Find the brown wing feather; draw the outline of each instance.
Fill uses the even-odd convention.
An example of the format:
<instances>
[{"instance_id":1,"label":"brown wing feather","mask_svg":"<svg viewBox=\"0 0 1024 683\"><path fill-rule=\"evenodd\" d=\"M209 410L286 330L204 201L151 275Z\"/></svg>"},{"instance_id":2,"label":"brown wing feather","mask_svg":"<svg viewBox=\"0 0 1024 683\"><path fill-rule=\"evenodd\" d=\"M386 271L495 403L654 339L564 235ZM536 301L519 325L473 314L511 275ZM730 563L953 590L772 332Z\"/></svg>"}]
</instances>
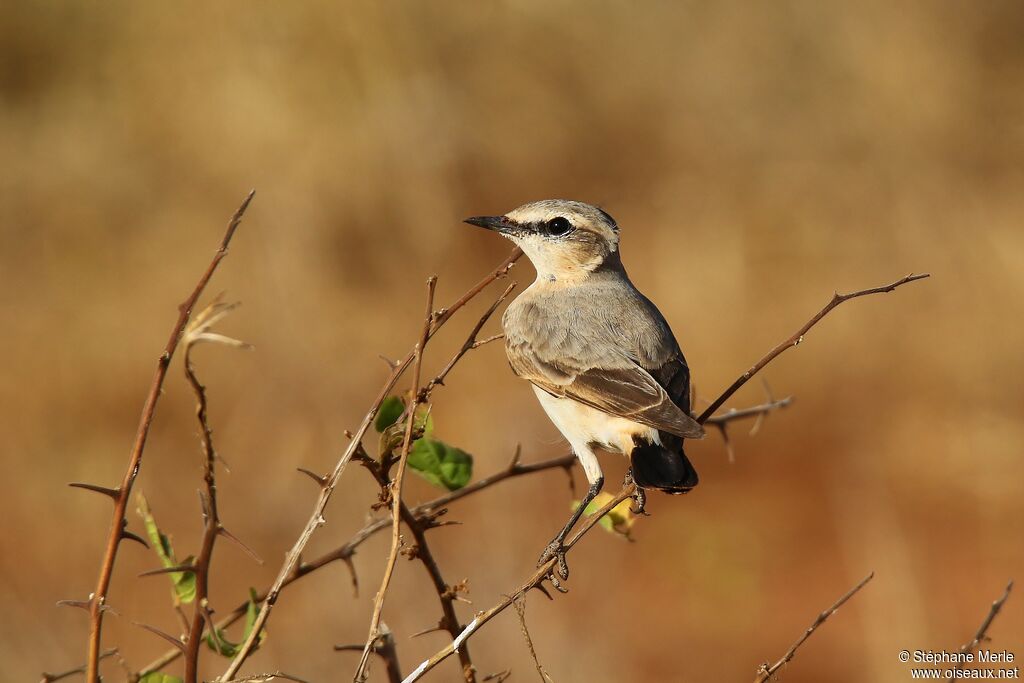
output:
<instances>
[{"instance_id":1,"label":"brown wing feather","mask_svg":"<svg viewBox=\"0 0 1024 683\"><path fill-rule=\"evenodd\" d=\"M517 345L507 347L510 363L516 374L555 396L568 397L607 413L629 419L656 429L687 438L701 438L704 434L703 428L669 396L665 388L646 370L633 362L623 363L624 367L579 369L540 360L527 345ZM665 384L671 389L681 389L685 399L684 406L688 406L688 369L679 358L670 361L654 372L665 377Z\"/></svg>"}]
</instances>

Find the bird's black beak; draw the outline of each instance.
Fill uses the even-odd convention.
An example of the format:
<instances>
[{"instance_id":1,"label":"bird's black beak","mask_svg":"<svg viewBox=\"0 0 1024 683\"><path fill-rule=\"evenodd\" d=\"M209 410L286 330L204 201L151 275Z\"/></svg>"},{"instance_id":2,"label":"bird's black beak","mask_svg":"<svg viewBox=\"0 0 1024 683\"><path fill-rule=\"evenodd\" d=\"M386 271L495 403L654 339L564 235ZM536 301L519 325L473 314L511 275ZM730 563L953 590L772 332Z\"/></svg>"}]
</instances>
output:
<instances>
[{"instance_id":1,"label":"bird's black beak","mask_svg":"<svg viewBox=\"0 0 1024 683\"><path fill-rule=\"evenodd\" d=\"M505 216L478 216L465 219L465 223L501 233L508 234L514 231L516 224Z\"/></svg>"}]
</instances>

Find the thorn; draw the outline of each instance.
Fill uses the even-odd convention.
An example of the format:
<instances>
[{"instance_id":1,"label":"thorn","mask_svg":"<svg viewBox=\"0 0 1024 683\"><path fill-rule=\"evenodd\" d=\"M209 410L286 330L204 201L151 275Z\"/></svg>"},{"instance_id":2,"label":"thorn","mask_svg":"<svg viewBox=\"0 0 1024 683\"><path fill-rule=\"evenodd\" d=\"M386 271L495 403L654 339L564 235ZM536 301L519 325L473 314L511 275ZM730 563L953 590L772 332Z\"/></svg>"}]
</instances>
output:
<instances>
[{"instance_id":1,"label":"thorn","mask_svg":"<svg viewBox=\"0 0 1024 683\"><path fill-rule=\"evenodd\" d=\"M145 539L138 535L126 529L122 529L121 538L127 540L131 540L141 544L144 547L148 549L149 545Z\"/></svg>"},{"instance_id":2,"label":"thorn","mask_svg":"<svg viewBox=\"0 0 1024 683\"><path fill-rule=\"evenodd\" d=\"M521 444L517 443L512 457L508 467L509 470L515 470L520 463L522 450Z\"/></svg>"},{"instance_id":3,"label":"thorn","mask_svg":"<svg viewBox=\"0 0 1024 683\"><path fill-rule=\"evenodd\" d=\"M199 489L197 491L201 507L201 514L205 523L210 520L210 513L211 511L208 497L203 490Z\"/></svg>"},{"instance_id":4,"label":"thorn","mask_svg":"<svg viewBox=\"0 0 1024 683\"><path fill-rule=\"evenodd\" d=\"M296 470L308 476L316 482L321 488L325 488L327 484L327 477L319 475L305 468L300 467Z\"/></svg>"},{"instance_id":5,"label":"thorn","mask_svg":"<svg viewBox=\"0 0 1024 683\"><path fill-rule=\"evenodd\" d=\"M263 559L251 548L237 537L222 526L219 526L218 533L227 539L235 543L253 559L257 564L262 565L264 564Z\"/></svg>"},{"instance_id":6,"label":"thorn","mask_svg":"<svg viewBox=\"0 0 1024 683\"><path fill-rule=\"evenodd\" d=\"M573 468L574 460L564 466L564 470L568 478L568 481L570 492L575 495L576 491L575 482L573 476Z\"/></svg>"},{"instance_id":7,"label":"thorn","mask_svg":"<svg viewBox=\"0 0 1024 683\"><path fill-rule=\"evenodd\" d=\"M382 354L378 354L378 357L387 364L390 370L394 371L399 365L399 363L392 360Z\"/></svg>"},{"instance_id":8,"label":"thorn","mask_svg":"<svg viewBox=\"0 0 1024 683\"><path fill-rule=\"evenodd\" d=\"M69 486L95 492L105 495L116 501L119 499L121 493L120 489L114 489L86 483L80 482L72 482L67 485Z\"/></svg>"},{"instance_id":9,"label":"thorn","mask_svg":"<svg viewBox=\"0 0 1024 683\"><path fill-rule=\"evenodd\" d=\"M359 593L359 584L358 577L352 556L353 555L347 555L342 557L342 560L348 568L351 575L351 580L353 591L353 597L358 599Z\"/></svg>"},{"instance_id":10,"label":"thorn","mask_svg":"<svg viewBox=\"0 0 1024 683\"><path fill-rule=\"evenodd\" d=\"M431 633L446 630L444 626L439 622L437 625L412 634L408 637L413 638L422 636Z\"/></svg>"},{"instance_id":11,"label":"thorn","mask_svg":"<svg viewBox=\"0 0 1024 683\"><path fill-rule=\"evenodd\" d=\"M90 612L92 605L92 599L88 600L61 600L56 603L57 606L65 606L79 608ZM100 612L109 612L115 615L119 616L119 613L108 605L104 604L100 608Z\"/></svg>"},{"instance_id":12,"label":"thorn","mask_svg":"<svg viewBox=\"0 0 1024 683\"><path fill-rule=\"evenodd\" d=\"M722 423L717 425L723 439L724 445L726 446L728 461L731 465L735 463L735 454L733 446L728 433L726 423Z\"/></svg>"},{"instance_id":13,"label":"thorn","mask_svg":"<svg viewBox=\"0 0 1024 683\"><path fill-rule=\"evenodd\" d=\"M425 530L455 525L462 525L463 522L456 520L446 520L444 521L431 523Z\"/></svg>"},{"instance_id":14,"label":"thorn","mask_svg":"<svg viewBox=\"0 0 1024 683\"><path fill-rule=\"evenodd\" d=\"M153 626L137 622L133 622L134 625L144 629L164 639L173 645L178 649L184 653L185 649L185 645L181 640Z\"/></svg>"},{"instance_id":15,"label":"thorn","mask_svg":"<svg viewBox=\"0 0 1024 683\"><path fill-rule=\"evenodd\" d=\"M539 583L534 587L547 597L550 601L554 601L554 599L543 584Z\"/></svg>"},{"instance_id":16,"label":"thorn","mask_svg":"<svg viewBox=\"0 0 1024 683\"><path fill-rule=\"evenodd\" d=\"M144 571L138 574L137 577L141 578L151 576L173 573L182 573L186 572L191 573L196 573L196 569L193 565L187 564L183 564L170 567L167 567Z\"/></svg>"}]
</instances>

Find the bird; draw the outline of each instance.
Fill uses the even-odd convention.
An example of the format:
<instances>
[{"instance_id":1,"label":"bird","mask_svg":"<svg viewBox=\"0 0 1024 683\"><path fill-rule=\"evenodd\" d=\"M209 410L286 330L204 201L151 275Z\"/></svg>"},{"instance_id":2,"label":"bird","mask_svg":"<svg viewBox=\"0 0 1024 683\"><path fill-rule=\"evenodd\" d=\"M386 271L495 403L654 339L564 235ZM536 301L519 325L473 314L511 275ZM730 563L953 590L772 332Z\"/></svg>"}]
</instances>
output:
<instances>
[{"instance_id":1,"label":"bird","mask_svg":"<svg viewBox=\"0 0 1024 683\"><path fill-rule=\"evenodd\" d=\"M497 233L518 245L536 268L536 280L507 307L502 319L507 357L514 373L530 383L545 413L569 443L589 482L589 489L567 523L541 554L538 567L555 558L549 579L559 591L569 574L564 541L588 504L601 492L605 479L594 448L628 456L630 464L626 479L636 485L636 506L642 512L647 488L682 495L698 485L698 474L684 452L683 440L703 438L704 430L690 413L690 370L674 334L659 309L630 282L619 251L620 231L617 222L603 209L583 202L557 199L527 203L503 215L470 217L465 222Z\"/></svg>"}]
</instances>

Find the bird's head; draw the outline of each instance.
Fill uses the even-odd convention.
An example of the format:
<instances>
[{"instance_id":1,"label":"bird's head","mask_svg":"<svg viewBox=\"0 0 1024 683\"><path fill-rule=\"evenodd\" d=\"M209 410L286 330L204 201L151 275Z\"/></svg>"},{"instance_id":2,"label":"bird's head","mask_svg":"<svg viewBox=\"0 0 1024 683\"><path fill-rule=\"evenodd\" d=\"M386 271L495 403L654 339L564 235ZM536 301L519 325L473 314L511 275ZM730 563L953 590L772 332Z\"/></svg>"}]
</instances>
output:
<instances>
[{"instance_id":1,"label":"bird's head","mask_svg":"<svg viewBox=\"0 0 1024 683\"><path fill-rule=\"evenodd\" d=\"M570 284L584 279L604 263L618 264L618 226L611 216L599 208L582 202L566 200L544 200L523 205L501 216L483 216L468 218L464 222L500 233L520 246L532 262L541 280Z\"/></svg>"}]
</instances>

